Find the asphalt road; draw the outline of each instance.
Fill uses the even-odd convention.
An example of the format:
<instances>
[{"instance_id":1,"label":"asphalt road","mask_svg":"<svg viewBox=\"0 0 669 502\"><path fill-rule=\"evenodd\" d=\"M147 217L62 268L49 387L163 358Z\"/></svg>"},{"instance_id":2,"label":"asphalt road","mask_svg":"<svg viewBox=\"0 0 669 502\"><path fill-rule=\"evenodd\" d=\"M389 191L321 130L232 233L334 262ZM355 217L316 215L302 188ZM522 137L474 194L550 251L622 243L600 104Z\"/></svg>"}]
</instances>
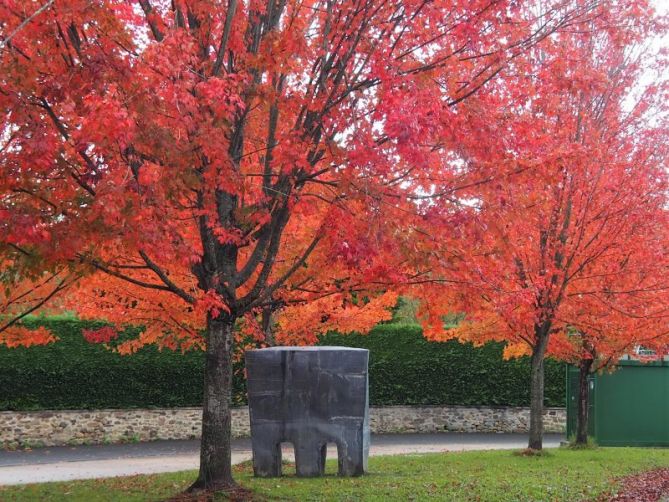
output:
<instances>
[{"instance_id":1,"label":"asphalt road","mask_svg":"<svg viewBox=\"0 0 669 502\"><path fill-rule=\"evenodd\" d=\"M141 443L68 447L55 447L16 451L0 451L0 484L21 484L54 481L59 481L178 471L198 468L199 462L199 441L160 441ZM437 434L416 434L372 435L370 455L384 455L449 451L523 448L527 443L527 436L519 434L486 434L441 433ZM233 463L251 459L250 441L246 439L233 440ZM548 434L545 438L545 447L557 447L562 439L562 435ZM283 450L285 459L293 459L292 448L287 444ZM328 457L332 458L337 454L333 444L328 450Z\"/></svg>"}]
</instances>

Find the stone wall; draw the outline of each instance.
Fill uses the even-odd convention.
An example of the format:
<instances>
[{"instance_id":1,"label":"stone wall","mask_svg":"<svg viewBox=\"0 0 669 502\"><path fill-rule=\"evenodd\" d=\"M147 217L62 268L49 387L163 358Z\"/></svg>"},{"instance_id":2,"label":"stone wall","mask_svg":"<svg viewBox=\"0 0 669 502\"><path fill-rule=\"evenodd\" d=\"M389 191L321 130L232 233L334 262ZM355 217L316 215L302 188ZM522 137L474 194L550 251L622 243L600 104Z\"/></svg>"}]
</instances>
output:
<instances>
[{"instance_id":1,"label":"stone wall","mask_svg":"<svg viewBox=\"0 0 669 502\"><path fill-rule=\"evenodd\" d=\"M160 439L190 439L199 437L201 409L197 408L177 408L173 409L94 410L41 411L37 412L0 412L0 445L5 447L71 445L131 441L146 441ZM427 406L416 407L403 406L370 407L370 426L373 433L426 432L526 432L529 424L529 408L495 407ZM566 414L564 408L550 408L545 411L545 432L565 432ZM232 419L232 432L235 437L249 436L248 408L234 408Z\"/></svg>"},{"instance_id":2,"label":"stone wall","mask_svg":"<svg viewBox=\"0 0 669 502\"><path fill-rule=\"evenodd\" d=\"M425 433L430 432L478 432L523 433L527 432L529 428L529 408L509 407L475 407L453 406L390 406L388 407L371 407L370 412L370 425L372 432L396 433L409 432ZM562 408L547 408L544 412L544 432L564 433L566 428L566 410Z\"/></svg>"}]
</instances>

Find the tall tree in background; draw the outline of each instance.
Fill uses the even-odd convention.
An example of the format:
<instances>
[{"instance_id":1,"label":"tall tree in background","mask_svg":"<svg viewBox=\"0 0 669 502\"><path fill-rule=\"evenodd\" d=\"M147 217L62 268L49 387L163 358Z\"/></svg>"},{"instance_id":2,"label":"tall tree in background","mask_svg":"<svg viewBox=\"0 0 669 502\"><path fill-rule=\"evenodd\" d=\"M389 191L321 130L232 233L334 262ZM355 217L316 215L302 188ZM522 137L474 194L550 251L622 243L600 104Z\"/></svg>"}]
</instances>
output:
<instances>
[{"instance_id":1,"label":"tall tree in background","mask_svg":"<svg viewBox=\"0 0 669 502\"><path fill-rule=\"evenodd\" d=\"M642 2L631 4L612 3L605 30L597 29L599 18L586 30L559 33L509 70L498 90L497 98L510 104L497 117L473 122L481 132L475 143L464 144L460 161L463 170L472 169L479 180L487 169L491 180L500 170L509 174L505 182L472 183L472 189L458 193L460 203L469 216L456 230L455 237L433 236L434 267L460 283L458 288L443 288L424 302L432 329L427 335L437 340L456 336L480 343L491 339L507 341L507 356L531 354L531 405L529 449L541 449L543 432L544 360L552 340L576 327L586 334L602 336L612 346L618 334L626 333L628 341L641 326L639 315L648 323L666 311L667 233L658 231L666 221L667 193L667 162L666 81L646 86L639 79L646 71L666 67L665 62L644 57L643 46L664 30L647 5ZM467 313L467 319L454 330L444 331L439 318L453 308ZM464 107L487 109L485 99L496 99L493 94L468 102ZM452 220L452 213L436 206L434 219Z\"/></svg>"},{"instance_id":2,"label":"tall tree in background","mask_svg":"<svg viewBox=\"0 0 669 502\"><path fill-rule=\"evenodd\" d=\"M567 327L552 340L548 349L551 356L570 362L579 368L579 381L577 397L577 428L575 444L586 444L588 440L589 377L597 372L614 370L623 355L649 360L661 359L669 353L669 221L666 209L657 211L641 238L628 243L624 257L620 262L601 269L594 268L569 294L578 300L570 303L560 316ZM642 355L637 355L638 349L643 349Z\"/></svg>"},{"instance_id":3,"label":"tall tree in background","mask_svg":"<svg viewBox=\"0 0 669 502\"><path fill-rule=\"evenodd\" d=\"M446 184L456 172L442 157L466 119L455 106L477 93L509 64L559 30L575 30L606 13L599 1L555 1L539 15L518 8L517 1L350 1L228 0L227 6L210 0L97 0L54 0L41 5L23 0L8 0L0 5L0 25L5 35L0 50L0 107L5 118L0 148L1 236L9 260L20 254L96 276L83 288L98 297L77 307L125 320L143 320L148 329L128 350L144 343L205 344L206 354L200 473L192 489L234 487L230 463L230 390L233 328L240 318L251 324L260 310L276 302L303 302L332 296L344 302L348 293L361 308L395 281L413 282L427 272L411 270L402 262L409 238L395 239L418 212L410 196L431 191L436 179ZM38 228L45 236L38 242L22 242L21 236ZM332 275L309 266L320 251L319 267L332 267Z\"/></svg>"}]
</instances>

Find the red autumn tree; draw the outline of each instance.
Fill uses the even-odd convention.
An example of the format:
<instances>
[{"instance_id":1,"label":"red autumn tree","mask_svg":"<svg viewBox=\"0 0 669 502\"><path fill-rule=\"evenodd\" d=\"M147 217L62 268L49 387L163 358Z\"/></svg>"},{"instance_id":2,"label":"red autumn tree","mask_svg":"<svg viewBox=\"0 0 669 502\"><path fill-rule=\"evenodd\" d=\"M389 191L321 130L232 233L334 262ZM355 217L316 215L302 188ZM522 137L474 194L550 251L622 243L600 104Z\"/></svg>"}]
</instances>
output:
<instances>
[{"instance_id":1,"label":"red autumn tree","mask_svg":"<svg viewBox=\"0 0 669 502\"><path fill-rule=\"evenodd\" d=\"M666 82L658 82L646 88L635 106L633 96L644 88L638 79L652 61L637 50L663 29L648 6L639 2L630 5L612 4L611 18L594 20L589 30L561 33L516 66L497 97L513 104L486 125L479 120L478 144L464 145L461 161L464 170L473 169L479 178L487 169L492 181L461 192L458 203L468 208L469 218L457 229L458 239L434 238L435 269L459 283L458 289L444 288L426 302L426 313L437 329L427 333L438 340L456 336L479 343L489 340L507 341L507 356L531 353L530 449L542 449L544 384L544 360L552 341L574 329L603 338L599 347L616 345L621 336L630 341L643 326L638 317L649 323L666 310L666 232L657 231L666 223L667 191L667 162ZM453 308L468 314L466 320L455 330L443 332L439 318ZM434 208L435 217L452 218L443 208ZM596 29L601 21L607 29Z\"/></svg>"},{"instance_id":2,"label":"red autumn tree","mask_svg":"<svg viewBox=\"0 0 669 502\"><path fill-rule=\"evenodd\" d=\"M457 128L460 119L453 107L489 82L506 63L560 27L571 26L580 18L596 15L596 4L557 5L543 17L524 20L511 2L402 1L300 2L281 0L218 3L204 0L173 1L59 0L28 10L17 0L0 5L0 22L8 36L1 45L0 105L6 121L2 133L2 241L30 258L108 277L95 306L126 320L143 315L150 326L140 343L174 339L188 343L200 340L207 348L200 473L193 489L233 486L230 464L230 388L234 324L294 291L310 294L309 275L302 274L315 248L327 247L330 260L351 268L389 250L393 245L374 247L374 237L346 227L348 221L378 219L387 206L397 210L407 203L401 194L422 189L429 176L411 177L435 164L444 130ZM335 292L348 285L339 278L324 280L319 273L319 285ZM39 228L45 239L20 245L20 236Z\"/></svg>"},{"instance_id":3,"label":"red autumn tree","mask_svg":"<svg viewBox=\"0 0 669 502\"><path fill-rule=\"evenodd\" d=\"M629 242L621 261L600 269L594 268L569 294L578 301L571 302L561 315L566 329L550 342L548 350L551 355L576 365L579 369L576 444L586 444L588 440L589 402L588 377L597 372L614 370L619 360L624 356L639 357L644 360L660 359L669 353L669 234L669 213L661 210L654 215L642 238ZM637 356L638 349L643 349L642 356Z\"/></svg>"},{"instance_id":4,"label":"red autumn tree","mask_svg":"<svg viewBox=\"0 0 669 502\"><path fill-rule=\"evenodd\" d=\"M225 6L209 0L120 1L55 0L29 10L22 0L10 0L0 5L0 22L6 34L1 51L0 105L5 117L1 158L5 242L13 242L21 232L39 227L49 233L49 244L14 251L95 275L84 288L99 299L77 305L79 310L101 312L114 320L144 320L149 329L134 343L203 344L206 350L200 474L192 489L233 487L230 463L230 391L233 327L240 318L251 324L259 311L278 301L287 304L338 295L340 305L354 289L360 302L366 294L373 301L390 282L415 278L416 272L406 272L401 256L410 247L392 231L370 232L385 219L394 218L405 227L417 211L407 195L431 190L435 179L448 180L453 170L442 162L443 152L466 119L455 107L484 87L504 68L559 29L573 29L604 13L599 2L554 1L549 9L537 15L509 1L349 1L229 0ZM308 272L320 252L317 267L330 267L334 274Z\"/></svg>"}]
</instances>

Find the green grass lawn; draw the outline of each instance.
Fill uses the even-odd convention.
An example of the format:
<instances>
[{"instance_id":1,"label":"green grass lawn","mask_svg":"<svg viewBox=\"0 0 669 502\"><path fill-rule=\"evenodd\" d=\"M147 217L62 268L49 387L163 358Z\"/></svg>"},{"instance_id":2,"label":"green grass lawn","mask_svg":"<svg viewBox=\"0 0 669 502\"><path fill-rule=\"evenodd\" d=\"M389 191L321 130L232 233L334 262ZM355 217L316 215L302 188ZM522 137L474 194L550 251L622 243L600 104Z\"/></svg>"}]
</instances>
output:
<instances>
[{"instance_id":1,"label":"green grass lawn","mask_svg":"<svg viewBox=\"0 0 669 502\"><path fill-rule=\"evenodd\" d=\"M326 477L314 479L303 479L294 477L294 466L285 466L286 477L272 479L254 479L248 462L236 467L236 480L254 493L254 500L342 501L432 500L455 501L559 501L602 500L615 491L616 478L645 470L669 466L669 449L602 448L594 450L551 449L549 455L530 457L517 455L509 451L494 451L373 457L369 461L369 474L359 478L337 478L335 461L328 461ZM169 498L184 490L195 477L194 470L178 473L32 485L0 488L0 501L51 501L62 500L85 501L154 501Z\"/></svg>"}]
</instances>

